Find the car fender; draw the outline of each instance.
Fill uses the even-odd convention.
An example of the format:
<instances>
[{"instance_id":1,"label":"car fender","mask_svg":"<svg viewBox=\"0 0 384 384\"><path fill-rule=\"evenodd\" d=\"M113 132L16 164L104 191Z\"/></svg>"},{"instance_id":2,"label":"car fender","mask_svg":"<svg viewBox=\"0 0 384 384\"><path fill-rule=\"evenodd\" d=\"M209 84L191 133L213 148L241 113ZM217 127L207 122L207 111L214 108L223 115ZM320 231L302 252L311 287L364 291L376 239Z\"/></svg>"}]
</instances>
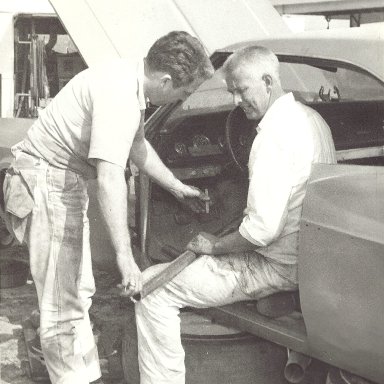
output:
<instances>
[{"instance_id":1,"label":"car fender","mask_svg":"<svg viewBox=\"0 0 384 384\"><path fill-rule=\"evenodd\" d=\"M316 355L332 364L382 384L384 375L384 325L381 314L384 313L384 302L381 295L384 290L384 167L377 166L337 165L317 164L313 168L304 204L300 232L299 259L299 277L301 305L307 331L309 348Z\"/></svg>"}]
</instances>

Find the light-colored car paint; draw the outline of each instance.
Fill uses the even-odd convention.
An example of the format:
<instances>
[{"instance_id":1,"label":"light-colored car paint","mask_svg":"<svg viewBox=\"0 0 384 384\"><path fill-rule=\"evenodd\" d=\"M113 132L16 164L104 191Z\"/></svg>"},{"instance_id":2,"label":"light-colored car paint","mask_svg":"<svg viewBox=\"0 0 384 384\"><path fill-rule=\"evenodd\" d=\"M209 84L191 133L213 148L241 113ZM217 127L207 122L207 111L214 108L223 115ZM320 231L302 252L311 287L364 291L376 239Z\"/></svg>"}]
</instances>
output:
<instances>
[{"instance_id":1,"label":"light-colored car paint","mask_svg":"<svg viewBox=\"0 0 384 384\"><path fill-rule=\"evenodd\" d=\"M355 28L314 31L310 31L282 36L279 35L274 37L249 41L242 41L219 50L223 52L231 52L243 46L251 44L266 45L277 54L291 55L314 58L320 58L348 63L365 70L384 82L384 23L373 25L369 25L359 28Z\"/></svg>"},{"instance_id":2,"label":"light-colored car paint","mask_svg":"<svg viewBox=\"0 0 384 384\"><path fill-rule=\"evenodd\" d=\"M253 1L249 0L144 0L114 0L113 3L103 0L49 0L89 66L98 61L116 57L139 56L143 57L154 41L161 36L173 30L184 30L199 38L209 54L217 49L244 39L261 38L278 34L289 34L290 30L268 0Z\"/></svg>"},{"instance_id":3,"label":"light-colored car paint","mask_svg":"<svg viewBox=\"0 0 384 384\"><path fill-rule=\"evenodd\" d=\"M311 353L330 363L379 383L384 383L384 326L383 322L384 304L382 293L384 289L384 166L328 165L321 164L314 166L308 187L302 216L300 236L299 274L301 306L307 332L308 346Z\"/></svg>"}]
</instances>

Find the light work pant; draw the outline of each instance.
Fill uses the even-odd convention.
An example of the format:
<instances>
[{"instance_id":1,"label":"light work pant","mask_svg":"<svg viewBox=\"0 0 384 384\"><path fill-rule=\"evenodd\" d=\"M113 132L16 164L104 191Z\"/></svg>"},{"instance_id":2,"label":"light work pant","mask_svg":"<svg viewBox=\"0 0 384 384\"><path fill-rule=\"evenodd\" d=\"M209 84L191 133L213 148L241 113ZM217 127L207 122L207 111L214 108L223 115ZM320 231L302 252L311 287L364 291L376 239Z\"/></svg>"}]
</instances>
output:
<instances>
[{"instance_id":1,"label":"light work pant","mask_svg":"<svg viewBox=\"0 0 384 384\"><path fill-rule=\"evenodd\" d=\"M41 159L19 152L5 179L4 188L7 225L19 241L27 244L29 252L31 272L36 288L40 312L40 339L46 365L53 384L84 384L98 379L101 375L97 349L92 331L88 313L95 287L92 271L89 235L87 182L79 175L71 171L53 167Z\"/></svg>"},{"instance_id":2,"label":"light work pant","mask_svg":"<svg viewBox=\"0 0 384 384\"><path fill-rule=\"evenodd\" d=\"M271 262L257 253L250 254L240 254L217 257L207 256L201 256L181 272L169 283L149 295L135 304L138 336L138 353L141 384L185 384L184 350L181 343L179 309L185 307L203 308L219 306L245 300L258 299L276 292L280 291L297 289L297 265L285 266ZM159 264L144 271L144 281L156 274L168 264Z\"/></svg>"}]
</instances>

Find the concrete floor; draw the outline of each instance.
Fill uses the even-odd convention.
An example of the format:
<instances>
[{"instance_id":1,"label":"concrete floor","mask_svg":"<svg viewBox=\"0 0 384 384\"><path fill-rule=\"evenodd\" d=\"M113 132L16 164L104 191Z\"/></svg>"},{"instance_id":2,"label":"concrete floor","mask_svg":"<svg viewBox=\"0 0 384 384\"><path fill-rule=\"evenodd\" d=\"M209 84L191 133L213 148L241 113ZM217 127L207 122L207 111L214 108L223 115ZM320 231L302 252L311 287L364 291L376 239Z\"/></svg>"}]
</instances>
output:
<instances>
[{"instance_id":1,"label":"concrete floor","mask_svg":"<svg viewBox=\"0 0 384 384\"><path fill-rule=\"evenodd\" d=\"M112 264L110 271L101 270L94 267L94 274L97 289L90 312L91 317L98 334L98 346L104 384L120 384L124 383L122 368L120 358L122 353L119 349L122 338L123 327L126 322L132 321L133 313L133 306L131 302L120 298L116 285L119 281L119 274ZM32 384L36 382L26 376L21 367L22 361L28 359L21 322L30 315L32 311L38 308L34 283L29 279L25 285L16 288L0 289L0 383L9 384ZM324 384L326 371L325 367L317 362L304 384ZM6 249L0 249L0 258L28 259L27 249L18 246ZM115 350L119 351L114 356L107 358Z\"/></svg>"},{"instance_id":2,"label":"concrete floor","mask_svg":"<svg viewBox=\"0 0 384 384\"><path fill-rule=\"evenodd\" d=\"M94 268L94 273L97 289L90 312L91 317L98 332L98 346L104 384L121 384L125 383L120 359L121 355L120 349L114 357L108 359L107 356L114 350L118 350L122 339L123 325L128 321L132 321L133 313L133 306L131 302L120 298L116 285L119 280L119 274L116 268L107 272ZM26 376L21 367L22 361L28 359L22 327L23 318L30 316L31 312L38 308L37 299L33 282L29 279L26 284L18 288L0 289L0 383L9 384L32 384L36 382ZM324 384L326 371L325 367L317 362L304 384ZM27 260L28 256L25 247L14 247L10 249L0 249L0 258L9 257Z\"/></svg>"},{"instance_id":3,"label":"concrete floor","mask_svg":"<svg viewBox=\"0 0 384 384\"><path fill-rule=\"evenodd\" d=\"M16 288L0 289L0 382L6 384L30 384L35 383L22 372L21 362L27 359L27 352L22 329L22 320L31 314L33 310L38 308L37 299L33 282L29 279L26 285ZM131 315L133 308L131 304L121 300L115 287L118 281L118 270L107 272L95 269L94 272L97 289L90 312L92 319L99 334L98 343L101 364L103 373L103 379L106 384L123 383L121 365L117 357L109 359L105 358L115 347L114 342L121 340L122 325L126 316ZM27 260L27 252L25 248L19 246L8 249L0 249L0 258L9 257ZM112 366L114 372L108 372Z\"/></svg>"}]
</instances>

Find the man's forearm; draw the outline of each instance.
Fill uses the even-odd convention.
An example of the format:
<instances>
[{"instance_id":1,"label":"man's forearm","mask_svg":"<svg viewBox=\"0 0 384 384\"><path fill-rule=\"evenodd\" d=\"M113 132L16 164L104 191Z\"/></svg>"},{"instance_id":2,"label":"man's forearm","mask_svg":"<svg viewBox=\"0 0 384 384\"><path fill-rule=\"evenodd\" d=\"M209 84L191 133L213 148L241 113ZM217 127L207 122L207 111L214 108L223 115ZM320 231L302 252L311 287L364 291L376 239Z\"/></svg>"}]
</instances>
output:
<instances>
[{"instance_id":1,"label":"man's forearm","mask_svg":"<svg viewBox=\"0 0 384 384\"><path fill-rule=\"evenodd\" d=\"M127 204L127 188L124 176L124 170L110 164L104 164L104 167L100 167L98 170L98 200L101 212L107 228L112 244L117 255L132 255L129 231L128 228L127 213L128 209Z\"/></svg>"},{"instance_id":2,"label":"man's forearm","mask_svg":"<svg viewBox=\"0 0 384 384\"><path fill-rule=\"evenodd\" d=\"M144 172L163 188L167 189L176 194L178 189L182 184L165 165L161 160L149 142L145 139L139 142L134 142L130 153L130 157L137 167Z\"/></svg>"},{"instance_id":3,"label":"man's forearm","mask_svg":"<svg viewBox=\"0 0 384 384\"><path fill-rule=\"evenodd\" d=\"M246 251L255 250L259 246L250 242L242 236L238 230L223 237L217 239L213 247L213 254L225 254L234 252L236 253Z\"/></svg>"},{"instance_id":4,"label":"man's forearm","mask_svg":"<svg viewBox=\"0 0 384 384\"><path fill-rule=\"evenodd\" d=\"M121 285L124 287L124 295L130 296L138 293L142 288L142 278L141 273L134 259L131 247L130 236L128 226L127 186L125 180L123 168L119 166L102 160L98 160L97 165L98 200L101 212L105 222L113 246L116 254L116 262L122 277Z\"/></svg>"}]
</instances>

